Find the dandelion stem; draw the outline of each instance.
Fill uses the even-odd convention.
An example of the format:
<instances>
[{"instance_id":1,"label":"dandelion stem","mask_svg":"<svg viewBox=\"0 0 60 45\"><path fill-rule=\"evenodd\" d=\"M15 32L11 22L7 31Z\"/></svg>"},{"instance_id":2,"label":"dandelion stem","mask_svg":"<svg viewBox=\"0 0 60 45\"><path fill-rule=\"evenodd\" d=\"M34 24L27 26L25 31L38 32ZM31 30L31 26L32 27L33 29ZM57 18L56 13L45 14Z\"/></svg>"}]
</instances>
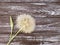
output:
<instances>
[{"instance_id":1,"label":"dandelion stem","mask_svg":"<svg viewBox=\"0 0 60 45\"><path fill-rule=\"evenodd\" d=\"M13 36L12 36L7 44L8 45L10 45L11 41L15 38L22 29L21 27L21 29L17 31L17 33Z\"/></svg>"}]
</instances>

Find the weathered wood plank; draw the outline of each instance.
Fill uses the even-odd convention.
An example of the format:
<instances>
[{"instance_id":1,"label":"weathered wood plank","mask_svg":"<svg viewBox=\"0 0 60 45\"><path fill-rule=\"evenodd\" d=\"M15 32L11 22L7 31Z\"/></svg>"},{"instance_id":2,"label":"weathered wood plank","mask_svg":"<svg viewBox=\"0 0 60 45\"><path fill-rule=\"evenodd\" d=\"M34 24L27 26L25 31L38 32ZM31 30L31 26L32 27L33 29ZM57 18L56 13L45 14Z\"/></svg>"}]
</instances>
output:
<instances>
[{"instance_id":1,"label":"weathered wood plank","mask_svg":"<svg viewBox=\"0 0 60 45\"><path fill-rule=\"evenodd\" d=\"M3 15L5 14L6 15L6 14L10 14L10 15L16 15L21 13L30 13L30 14L36 15L35 17L60 17L60 12L59 12L60 11L60 5L59 5L60 3L59 4L56 4L56 3L45 3L46 5L43 4L43 5L36 5L36 3L25 3L23 4L23 3L0 3L2 5L0 6L0 14ZM39 16L40 14L41 16ZM37 16L38 15L38 16Z\"/></svg>"},{"instance_id":2,"label":"weathered wood plank","mask_svg":"<svg viewBox=\"0 0 60 45\"><path fill-rule=\"evenodd\" d=\"M16 0L18 1L14 0L2 0L4 1L0 0L1 4L0 2L0 45L6 45L7 41L8 42L10 31L11 33L9 21L9 16L12 16L15 24L16 24L15 20L16 20L17 15L19 15L23 13L24 15L24 13L32 15L35 19L36 21L36 26L35 31L30 34L20 33L19 33L17 37L16 35L16 37L11 44L12 45L60 45L60 3L56 3L59 2L60 2L59 0ZM35 3L16 3L18 2L37 2ZM15 26L14 29L13 33L14 35L17 30ZM5 3L2 3L3 2ZM38 3L39 2L41 3Z\"/></svg>"},{"instance_id":3,"label":"weathered wood plank","mask_svg":"<svg viewBox=\"0 0 60 45\"><path fill-rule=\"evenodd\" d=\"M59 0L0 0L0 2L60 2Z\"/></svg>"}]
</instances>

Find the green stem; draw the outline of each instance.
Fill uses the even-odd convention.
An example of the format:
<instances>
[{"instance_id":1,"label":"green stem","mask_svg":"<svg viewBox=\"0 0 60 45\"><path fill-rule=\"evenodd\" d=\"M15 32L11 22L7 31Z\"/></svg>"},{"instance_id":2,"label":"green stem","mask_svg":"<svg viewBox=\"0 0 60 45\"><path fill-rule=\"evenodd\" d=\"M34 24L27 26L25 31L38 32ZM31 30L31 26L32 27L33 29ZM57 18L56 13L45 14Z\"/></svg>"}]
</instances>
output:
<instances>
[{"instance_id":1,"label":"green stem","mask_svg":"<svg viewBox=\"0 0 60 45\"><path fill-rule=\"evenodd\" d=\"M23 27L19 30L18 31L14 36L12 36L7 44L8 45L10 45L11 41L15 38L22 29Z\"/></svg>"},{"instance_id":2,"label":"green stem","mask_svg":"<svg viewBox=\"0 0 60 45\"><path fill-rule=\"evenodd\" d=\"M10 45L11 41L17 36L20 31L20 30L13 36L12 36L7 44L8 45Z\"/></svg>"}]
</instances>

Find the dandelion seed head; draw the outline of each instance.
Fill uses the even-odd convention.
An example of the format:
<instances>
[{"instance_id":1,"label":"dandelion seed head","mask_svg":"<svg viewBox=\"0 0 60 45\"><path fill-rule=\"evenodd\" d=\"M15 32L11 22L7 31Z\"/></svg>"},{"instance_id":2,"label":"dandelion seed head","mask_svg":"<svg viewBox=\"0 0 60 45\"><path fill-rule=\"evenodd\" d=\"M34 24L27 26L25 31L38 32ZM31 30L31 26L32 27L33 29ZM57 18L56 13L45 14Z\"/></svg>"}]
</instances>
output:
<instances>
[{"instance_id":1,"label":"dandelion seed head","mask_svg":"<svg viewBox=\"0 0 60 45\"><path fill-rule=\"evenodd\" d=\"M22 14L22 15L17 16L16 23L17 28L19 29L23 27L24 27L21 31L25 33L30 33L34 31L35 27L35 19L30 15L26 14Z\"/></svg>"}]
</instances>

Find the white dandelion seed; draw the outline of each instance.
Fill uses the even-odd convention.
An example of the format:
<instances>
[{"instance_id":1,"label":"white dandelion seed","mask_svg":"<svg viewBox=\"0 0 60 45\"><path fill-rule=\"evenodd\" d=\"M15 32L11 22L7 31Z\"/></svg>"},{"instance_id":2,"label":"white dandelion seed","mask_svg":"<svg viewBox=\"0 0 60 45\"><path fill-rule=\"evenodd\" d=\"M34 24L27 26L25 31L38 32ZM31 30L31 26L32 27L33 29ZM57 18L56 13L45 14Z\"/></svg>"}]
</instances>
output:
<instances>
[{"instance_id":1,"label":"white dandelion seed","mask_svg":"<svg viewBox=\"0 0 60 45\"><path fill-rule=\"evenodd\" d=\"M23 15L19 15L16 20L16 25L18 29L22 28L24 25L24 27L21 31L25 33L30 33L34 31L35 27L35 20L31 15L25 14L21 14Z\"/></svg>"}]
</instances>

